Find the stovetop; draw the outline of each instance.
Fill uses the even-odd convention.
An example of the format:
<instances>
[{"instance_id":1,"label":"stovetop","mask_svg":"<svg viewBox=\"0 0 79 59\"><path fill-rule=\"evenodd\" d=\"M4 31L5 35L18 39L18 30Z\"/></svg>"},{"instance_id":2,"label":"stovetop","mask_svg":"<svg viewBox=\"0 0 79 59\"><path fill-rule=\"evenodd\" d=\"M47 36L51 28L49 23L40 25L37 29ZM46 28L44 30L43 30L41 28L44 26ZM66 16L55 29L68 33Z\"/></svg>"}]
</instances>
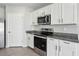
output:
<instances>
[{"instance_id":1,"label":"stovetop","mask_svg":"<svg viewBox=\"0 0 79 59\"><path fill-rule=\"evenodd\" d=\"M50 35L53 35L53 32L51 32L41 31L38 35L38 33L33 34L35 35L42 36L42 37L46 37Z\"/></svg>"}]
</instances>

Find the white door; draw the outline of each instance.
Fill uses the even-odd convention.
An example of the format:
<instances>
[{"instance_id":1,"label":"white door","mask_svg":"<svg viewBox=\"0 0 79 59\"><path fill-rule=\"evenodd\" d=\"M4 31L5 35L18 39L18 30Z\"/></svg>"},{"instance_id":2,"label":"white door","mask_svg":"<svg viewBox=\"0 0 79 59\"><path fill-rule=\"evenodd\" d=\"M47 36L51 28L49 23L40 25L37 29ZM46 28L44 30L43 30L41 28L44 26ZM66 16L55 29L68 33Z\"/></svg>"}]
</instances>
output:
<instances>
[{"instance_id":1,"label":"white door","mask_svg":"<svg viewBox=\"0 0 79 59\"><path fill-rule=\"evenodd\" d=\"M7 36L7 41L8 45L7 43L8 47L17 46L21 46L22 44L23 35L22 37L23 33L23 31L22 28L23 30L22 23L22 16L20 14L14 13L7 13L7 19L6 17L7 21L6 20L7 24L7 32L8 38Z\"/></svg>"},{"instance_id":2,"label":"white door","mask_svg":"<svg viewBox=\"0 0 79 59\"><path fill-rule=\"evenodd\" d=\"M57 56L58 54L58 49L57 51L58 44L58 40L52 38L48 38L47 41L47 56Z\"/></svg>"},{"instance_id":3,"label":"white door","mask_svg":"<svg viewBox=\"0 0 79 59\"><path fill-rule=\"evenodd\" d=\"M59 24L61 19L61 4L52 4L51 9L51 24Z\"/></svg>"},{"instance_id":4,"label":"white door","mask_svg":"<svg viewBox=\"0 0 79 59\"><path fill-rule=\"evenodd\" d=\"M74 43L66 41L60 41L59 54L59 56L74 56Z\"/></svg>"},{"instance_id":5,"label":"white door","mask_svg":"<svg viewBox=\"0 0 79 59\"><path fill-rule=\"evenodd\" d=\"M73 19L74 15L73 17L74 13L73 15L74 11L74 8L73 3L63 3L62 6L62 15L61 22L64 24L72 24L73 23Z\"/></svg>"}]
</instances>

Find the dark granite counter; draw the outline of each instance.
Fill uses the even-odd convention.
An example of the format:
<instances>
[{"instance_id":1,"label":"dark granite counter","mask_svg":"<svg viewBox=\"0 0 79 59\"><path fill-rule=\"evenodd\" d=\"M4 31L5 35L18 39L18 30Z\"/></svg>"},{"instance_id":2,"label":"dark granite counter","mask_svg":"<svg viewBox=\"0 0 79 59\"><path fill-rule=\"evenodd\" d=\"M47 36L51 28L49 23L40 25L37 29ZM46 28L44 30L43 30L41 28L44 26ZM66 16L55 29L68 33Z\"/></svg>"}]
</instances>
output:
<instances>
[{"instance_id":1,"label":"dark granite counter","mask_svg":"<svg viewBox=\"0 0 79 59\"><path fill-rule=\"evenodd\" d=\"M51 35L46 36L52 38L56 39L68 41L72 42L79 43L78 36L78 34L74 34L66 33L61 33L55 32ZM26 33L29 33L35 35L41 35L40 31L26 31Z\"/></svg>"},{"instance_id":2,"label":"dark granite counter","mask_svg":"<svg viewBox=\"0 0 79 59\"><path fill-rule=\"evenodd\" d=\"M68 41L72 42L79 43L79 40L75 39L68 38L57 36L48 36L48 37L56 39Z\"/></svg>"}]
</instances>

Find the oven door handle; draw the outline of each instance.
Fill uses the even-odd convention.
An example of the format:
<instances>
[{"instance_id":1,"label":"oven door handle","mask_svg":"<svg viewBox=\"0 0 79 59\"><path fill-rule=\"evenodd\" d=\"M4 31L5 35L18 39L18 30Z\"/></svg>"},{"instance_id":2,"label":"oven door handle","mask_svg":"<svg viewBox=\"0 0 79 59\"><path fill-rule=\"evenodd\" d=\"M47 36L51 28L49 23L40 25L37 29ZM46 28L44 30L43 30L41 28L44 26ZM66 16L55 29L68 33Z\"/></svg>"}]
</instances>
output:
<instances>
[{"instance_id":1,"label":"oven door handle","mask_svg":"<svg viewBox=\"0 0 79 59\"><path fill-rule=\"evenodd\" d=\"M40 36L36 35L33 35L40 38L48 39L47 38L47 37Z\"/></svg>"}]
</instances>

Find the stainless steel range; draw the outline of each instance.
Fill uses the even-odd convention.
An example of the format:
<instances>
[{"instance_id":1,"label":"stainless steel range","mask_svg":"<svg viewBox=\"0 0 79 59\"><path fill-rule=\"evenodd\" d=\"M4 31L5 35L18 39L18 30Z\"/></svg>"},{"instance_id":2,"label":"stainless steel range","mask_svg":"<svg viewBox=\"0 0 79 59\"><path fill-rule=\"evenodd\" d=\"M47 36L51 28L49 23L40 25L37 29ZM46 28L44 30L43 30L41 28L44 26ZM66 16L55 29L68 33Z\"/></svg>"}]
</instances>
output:
<instances>
[{"instance_id":1,"label":"stainless steel range","mask_svg":"<svg viewBox=\"0 0 79 59\"><path fill-rule=\"evenodd\" d=\"M39 55L43 55L44 56L45 55L46 57L47 53L47 38L42 36L35 35L34 38L34 46L35 50Z\"/></svg>"},{"instance_id":2,"label":"stainless steel range","mask_svg":"<svg viewBox=\"0 0 79 59\"><path fill-rule=\"evenodd\" d=\"M36 51L39 55L43 56L46 56L47 54L47 36L53 34L53 32L51 32L46 28L44 28L44 30L43 28L41 32L40 30L40 34L35 34L34 39L34 47L35 53Z\"/></svg>"}]
</instances>

